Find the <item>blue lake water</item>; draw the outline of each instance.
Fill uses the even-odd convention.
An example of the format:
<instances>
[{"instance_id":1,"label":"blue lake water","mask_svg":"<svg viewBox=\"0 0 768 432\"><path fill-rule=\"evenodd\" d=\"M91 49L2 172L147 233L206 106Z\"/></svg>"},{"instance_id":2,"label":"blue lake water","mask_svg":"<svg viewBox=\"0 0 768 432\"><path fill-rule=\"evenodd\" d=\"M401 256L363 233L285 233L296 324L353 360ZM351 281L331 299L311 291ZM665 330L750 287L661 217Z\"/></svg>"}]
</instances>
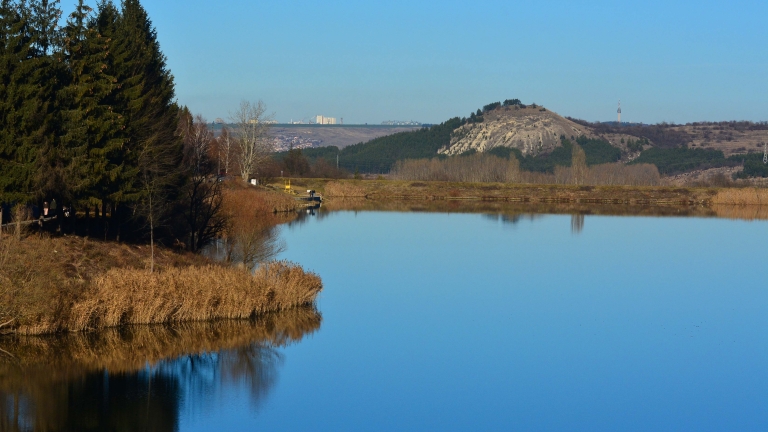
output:
<instances>
[{"instance_id":1,"label":"blue lake water","mask_svg":"<svg viewBox=\"0 0 768 432\"><path fill-rule=\"evenodd\" d=\"M288 249L279 257L297 262L322 276L325 288L317 304L323 324L297 342L280 347L256 347L256 372L226 375L214 370L177 385L169 430L372 431L432 430L451 431L497 430L678 431L768 431L768 262L767 257L768 223L708 218L619 217L544 215L515 217L475 214L370 212L338 212L310 216L281 230ZM190 360L183 358L163 366L176 372ZM162 373L162 368L148 368L138 380Z\"/></svg>"}]
</instances>

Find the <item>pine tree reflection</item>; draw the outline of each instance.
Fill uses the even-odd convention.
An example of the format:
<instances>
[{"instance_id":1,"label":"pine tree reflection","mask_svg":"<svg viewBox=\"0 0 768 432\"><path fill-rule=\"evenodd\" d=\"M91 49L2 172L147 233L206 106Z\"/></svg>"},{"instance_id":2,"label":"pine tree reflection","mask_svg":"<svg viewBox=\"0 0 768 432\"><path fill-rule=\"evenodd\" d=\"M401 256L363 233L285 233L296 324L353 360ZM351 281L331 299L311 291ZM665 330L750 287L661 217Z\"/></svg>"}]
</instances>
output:
<instances>
[{"instance_id":1,"label":"pine tree reflection","mask_svg":"<svg viewBox=\"0 0 768 432\"><path fill-rule=\"evenodd\" d=\"M67 431L134 430L177 431L182 397L193 394L211 396L229 386L247 386L255 407L264 401L275 384L283 358L279 348L299 341L306 335L320 329L321 317L315 308L303 308L276 314L269 314L255 321L136 327L89 335L70 335L52 338L31 338L17 337L0 339L0 343L7 352L0 360L0 431Z\"/></svg>"}]
</instances>

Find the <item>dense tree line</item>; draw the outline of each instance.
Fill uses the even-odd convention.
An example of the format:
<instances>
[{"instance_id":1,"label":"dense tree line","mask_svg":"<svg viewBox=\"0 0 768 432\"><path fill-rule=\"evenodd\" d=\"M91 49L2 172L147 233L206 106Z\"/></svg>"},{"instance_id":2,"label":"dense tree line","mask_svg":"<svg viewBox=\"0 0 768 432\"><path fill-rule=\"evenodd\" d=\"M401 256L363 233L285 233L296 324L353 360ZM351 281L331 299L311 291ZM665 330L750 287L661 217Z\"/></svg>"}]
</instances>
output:
<instances>
[{"instance_id":1,"label":"dense tree line","mask_svg":"<svg viewBox=\"0 0 768 432\"><path fill-rule=\"evenodd\" d=\"M507 147L496 147L486 152L499 157L509 158L513 156L520 161L520 168L525 171L544 173L553 173L557 166L570 167L573 159L574 143L564 136L560 136L561 146L554 149L551 153L538 155L529 155L523 156L520 150ZM587 138L581 135L574 140L584 150L586 158L586 164L589 166L617 162L621 156L621 151L604 140Z\"/></svg>"},{"instance_id":2,"label":"dense tree line","mask_svg":"<svg viewBox=\"0 0 768 432\"><path fill-rule=\"evenodd\" d=\"M402 132L339 149L335 146L307 149L302 150L302 154L313 164L321 159L327 164L335 167L338 155L339 168L349 172L388 173L397 160L431 158L436 156L439 149L450 145L451 133L466 121L459 118L454 118L441 124L411 132ZM276 155L281 161L288 153L284 152Z\"/></svg>"},{"instance_id":3,"label":"dense tree line","mask_svg":"<svg viewBox=\"0 0 768 432\"><path fill-rule=\"evenodd\" d=\"M192 115L178 106L175 100L174 81L158 42L156 32L140 0L123 0L119 8L110 0L100 0L95 11L79 0L73 13L60 25L62 14L58 0L0 0L0 199L5 205L24 204L41 207L44 202L58 201L58 211L66 206L77 210L88 219L91 211L103 221L107 212L114 222L105 231L119 236L121 226L130 226L130 233L142 236L161 227L164 235L185 238L194 249L200 244L201 233L199 215L189 215L193 206L210 206L208 198L200 199L200 179L211 170L204 162L208 155L189 156Z\"/></svg>"},{"instance_id":4,"label":"dense tree line","mask_svg":"<svg viewBox=\"0 0 768 432\"><path fill-rule=\"evenodd\" d=\"M605 163L588 166L586 153L581 146L568 143L571 150L571 162L566 166L556 165L552 172L540 172L524 171L514 153L509 153L503 157L487 153L456 156L444 159L440 158L398 161L392 171L392 176L397 179L406 180L432 181L517 183L540 184L609 185L657 185L660 181L659 173L655 166L647 164L629 166L621 163Z\"/></svg>"},{"instance_id":5,"label":"dense tree line","mask_svg":"<svg viewBox=\"0 0 768 432\"><path fill-rule=\"evenodd\" d=\"M673 148L684 147L693 141L694 137L690 134L676 127L677 125L665 123L651 125L622 123L623 124L595 122L595 123L573 118L566 117L570 120L583 126L590 127L597 135L610 134L625 134L652 141L656 147L665 148Z\"/></svg>"},{"instance_id":6,"label":"dense tree line","mask_svg":"<svg viewBox=\"0 0 768 432\"><path fill-rule=\"evenodd\" d=\"M648 163L656 165L660 173L665 175L676 174L699 169L715 168L726 166L735 166L740 163L735 159L726 159L722 151L711 149L691 149L683 147L670 149L652 148L646 150L641 153L639 157L633 160L632 164Z\"/></svg>"}]
</instances>

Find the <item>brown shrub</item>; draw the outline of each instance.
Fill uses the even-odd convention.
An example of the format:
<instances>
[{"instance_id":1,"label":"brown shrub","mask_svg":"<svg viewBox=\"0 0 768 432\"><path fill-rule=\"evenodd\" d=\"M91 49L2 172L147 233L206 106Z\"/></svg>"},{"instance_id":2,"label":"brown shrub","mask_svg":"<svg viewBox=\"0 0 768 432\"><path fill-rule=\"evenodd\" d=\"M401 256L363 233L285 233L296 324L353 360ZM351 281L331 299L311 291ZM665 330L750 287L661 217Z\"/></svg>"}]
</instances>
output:
<instances>
[{"instance_id":1,"label":"brown shrub","mask_svg":"<svg viewBox=\"0 0 768 432\"><path fill-rule=\"evenodd\" d=\"M300 204L294 199L284 193L252 188L245 189L227 190L224 195L223 209L227 222L223 233L224 259L228 262L237 262L250 269L258 263L272 259L284 249L279 237L277 227L283 220L277 212L277 208L289 208L294 212Z\"/></svg>"}]
</instances>

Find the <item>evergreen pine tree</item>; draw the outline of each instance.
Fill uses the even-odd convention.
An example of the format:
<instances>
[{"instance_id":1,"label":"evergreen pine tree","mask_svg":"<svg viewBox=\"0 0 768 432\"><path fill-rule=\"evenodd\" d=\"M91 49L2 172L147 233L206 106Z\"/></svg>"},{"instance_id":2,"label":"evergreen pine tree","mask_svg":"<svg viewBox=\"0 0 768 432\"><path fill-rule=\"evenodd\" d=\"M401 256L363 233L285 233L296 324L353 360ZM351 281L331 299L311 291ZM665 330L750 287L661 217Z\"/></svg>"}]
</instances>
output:
<instances>
[{"instance_id":1,"label":"evergreen pine tree","mask_svg":"<svg viewBox=\"0 0 768 432\"><path fill-rule=\"evenodd\" d=\"M173 78L166 66L166 60L160 49L156 33L146 12L138 0L124 0L110 51L113 59L118 88L115 100L115 108L123 117L125 124L124 132L126 139L124 146L125 166L132 169L124 171L119 191L114 195L122 201L134 202L139 213L148 222L151 243L154 243L155 228L165 225L172 208L171 202L179 198L185 178L179 167L182 160L182 141L176 133L178 121L179 109L174 100L175 96Z\"/></svg>"},{"instance_id":2,"label":"evergreen pine tree","mask_svg":"<svg viewBox=\"0 0 768 432\"><path fill-rule=\"evenodd\" d=\"M59 42L58 20L60 15L57 1L33 0L28 4L23 1L17 4L4 56L10 67L7 73L5 96L6 105L4 123L5 132L0 140L0 158L4 159L0 171L0 182L5 200L30 201L61 193L61 165L58 159L58 144L57 133L60 129L60 118L56 104L56 94L60 87L64 69L56 54Z\"/></svg>"},{"instance_id":3,"label":"evergreen pine tree","mask_svg":"<svg viewBox=\"0 0 768 432\"><path fill-rule=\"evenodd\" d=\"M171 157L169 171L180 164L182 153L182 141L176 134L179 108L174 100L175 94L173 78L166 66L166 60L160 49L156 33L146 12L138 0L125 0L122 4L122 10L116 22L115 33L111 39L110 52L118 88L114 103L115 110L124 117L124 155L126 168L119 189L114 195L119 201L138 201L143 195L141 184L141 162L153 159L141 156L154 153L161 154L164 161Z\"/></svg>"},{"instance_id":4,"label":"evergreen pine tree","mask_svg":"<svg viewBox=\"0 0 768 432\"><path fill-rule=\"evenodd\" d=\"M68 70L68 81L60 96L64 121L62 141L63 158L67 164L65 183L75 199L81 202L85 200L105 202L116 188L114 184L122 167L120 153L123 141L120 136L121 121L110 105L112 95L116 86L107 63L108 51L108 40L99 34L96 20L89 20L91 9L80 0L77 7L71 15L65 28L63 54Z\"/></svg>"}]
</instances>

